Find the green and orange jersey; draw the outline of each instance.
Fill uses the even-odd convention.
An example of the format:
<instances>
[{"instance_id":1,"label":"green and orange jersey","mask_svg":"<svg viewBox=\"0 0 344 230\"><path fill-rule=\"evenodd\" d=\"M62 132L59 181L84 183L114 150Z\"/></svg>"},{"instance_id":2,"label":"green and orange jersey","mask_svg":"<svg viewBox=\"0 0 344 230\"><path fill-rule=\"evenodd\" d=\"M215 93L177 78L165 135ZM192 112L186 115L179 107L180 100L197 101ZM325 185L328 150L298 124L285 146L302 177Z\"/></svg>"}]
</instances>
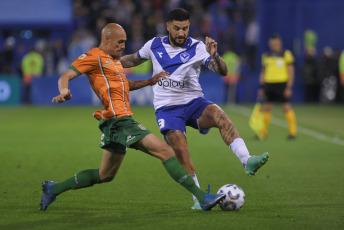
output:
<instances>
[{"instance_id":1,"label":"green and orange jersey","mask_svg":"<svg viewBox=\"0 0 344 230\"><path fill-rule=\"evenodd\" d=\"M88 52L83 54L71 64L70 68L75 71L79 75L86 74L89 80L91 87L102 102L103 106L103 110L98 110L93 114L95 118L99 120L101 119L116 118L126 116L131 116L132 114L129 102L129 84L124 72L124 70L120 62L99 48L93 48Z\"/></svg>"}]
</instances>

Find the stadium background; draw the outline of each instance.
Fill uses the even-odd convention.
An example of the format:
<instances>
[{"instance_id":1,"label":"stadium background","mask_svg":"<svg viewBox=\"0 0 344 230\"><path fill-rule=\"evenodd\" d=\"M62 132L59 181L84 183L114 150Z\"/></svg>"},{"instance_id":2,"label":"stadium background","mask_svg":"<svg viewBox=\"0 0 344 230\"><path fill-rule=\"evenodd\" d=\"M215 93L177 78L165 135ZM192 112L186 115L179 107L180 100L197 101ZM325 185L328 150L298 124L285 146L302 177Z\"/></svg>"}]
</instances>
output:
<instances>
[{"instance_id":1,"label":"stadium background","mask_svg":"<svg viewBox=\"0 0 344 230\"><path fill-rule=\"evenodd\" d=\"M117 22L125 28L128 34L128 39L124 54L135 52L147 41L154 36L162 36L166 34L165 23L166 14L171 8L182 7L188 9L191 13L192 20L190 35L201 40L206 36L211 36L220 43L218 51L221 55L229 49L235 51L241 58L241 77L237 87L236 103L255 102L260 66L260 57L262 52L268 50L267 39L274 32L280 33L284 41L284 48L292 50L296 59L296 77L292 102L305 102L305 89L301 73L304 57L304 34L307 29L311 29L317 34L318 40L315 46L317 53L317 59L321 58L324 47L331 47L333 51L333 59L338 62L339 54L344 47L344 31L340 29L340 22L344 22L344 2L340 0L247 0L191 1L107 0L94 1L88 0L31 0L29 4L21 0L5 0L0 2L0 70L1 74L0 95L0 105L21 104L23 99L21 60L32 45L44 58L44 67L43 74L38 78L34 78L30 95L33 105L49 105L52 97L58 93L56 82L59 75L68 68L69 64L82 53L99 44L100 31L103 25L108 22ZM200 79L206 97L218 103L224 103L224 89L224 85L222 79L208 71L204 71ZM85 76L72 82L73 100L68 104L99 104L98 99L94 97ZM131 100L133 104L148 105L152 104L152 95L151 88L146 88L132 93ZM128 78L137 79L144 79L151 76L145 67L135 71L128 71Z\"/></svg>"}]
</instances>

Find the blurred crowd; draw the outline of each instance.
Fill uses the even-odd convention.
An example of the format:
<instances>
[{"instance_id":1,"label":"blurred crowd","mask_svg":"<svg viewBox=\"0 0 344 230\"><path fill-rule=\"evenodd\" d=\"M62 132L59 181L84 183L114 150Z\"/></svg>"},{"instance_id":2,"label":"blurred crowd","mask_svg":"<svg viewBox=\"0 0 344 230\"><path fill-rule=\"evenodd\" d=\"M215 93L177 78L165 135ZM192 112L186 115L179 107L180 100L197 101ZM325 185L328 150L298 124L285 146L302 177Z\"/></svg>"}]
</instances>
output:
<instances>
[{"instance_id":1,"label":"blurred crowd","mask_svg":"<svg viewBox=\"0 0 344 230\"><path fill-rule=\"evenodd\" d=\"M316 32L306 28L304 35L304 58L301 69L301 73L304 87L304 102L313 103L319 102L323 103L338 102L344 102L344 50L341 52L328 46L324 47L319 53L316 48L318 38Z\"/></svg>"},{"instance_id":2,"label":"blurred crowd","mask_svg":"<svg viewBox=\"0 0 344 230\"><path fill-rule=\"evenodd\" d=\"M47 76L61 74L68 68L69 64L81 54L98 45L102 28L109 22L115 22L123 26L127 33L126 54L136 52L147 41L156 36L163 36L167 34L165 23L167 13L172 9L179 7L189 10L191 14L191 23L190 36L202 40L207 36L211 36L219 43L220 51L231 49L240 55L247 57L253 67L254 63L255 51L258 40L259 29L255 20L255 0L220 0L216 1L196 0L183 1L179 0L164 1L160 0L100 0L96 1L90 0L73 0L73 31L69 39L37 39L29 47L12 37L8 37L0 47L0 73L23 75L22 60L26 54L34 52L43 57L41 74ZM34 58L33 61L40 62Z\"/></svg>"},{"instance_id":3,"label":"blurred crowd","mask_svg":"<svg viewBox=\"0 0 344 230\"><path fill-rule=\"evenodd\" d=\"M73 12L72 31L67 39L63 38L43 39L37 38L29 45L13 37L7 37L0 46L0 74L17 75L22 77L24 83L29 85L33 77L48 76L57 76L65 72L69 67L70 63L83 53L99 45L102 28L109 22L115 22L123 26L127 33L127 39L126 48L123 54L128 54L138 51L144 43L154 37L167 35L165 23L167 13L172 9L180 7L188 10L191 15L190 37L204 41L206 35L218 41L219 53L228 61L231 77L224 80L227 85L226 91L233 93L228 100L235 103L235 87L230 87L237 84L243 71L259 71L260 65L257 56L257 48L259 40L259 25L256 20L256 0L219 0L215 1L201 0L171 0L167 1L153 0L72 0ZM313 102L321 100L322 89L325 85L333 89L333 81L327 75L335 76L337 82L335 86L337 91L344 83L344 79L340 85L338 68L339 54L329 48L318 56L315 50L307 49L302 70L305 88L306 101ZM138 72L144 74L150 71L152 67L143 65ZM308 40L312 41L315 37L310 36Z\"/></svg>"}]
</instances>

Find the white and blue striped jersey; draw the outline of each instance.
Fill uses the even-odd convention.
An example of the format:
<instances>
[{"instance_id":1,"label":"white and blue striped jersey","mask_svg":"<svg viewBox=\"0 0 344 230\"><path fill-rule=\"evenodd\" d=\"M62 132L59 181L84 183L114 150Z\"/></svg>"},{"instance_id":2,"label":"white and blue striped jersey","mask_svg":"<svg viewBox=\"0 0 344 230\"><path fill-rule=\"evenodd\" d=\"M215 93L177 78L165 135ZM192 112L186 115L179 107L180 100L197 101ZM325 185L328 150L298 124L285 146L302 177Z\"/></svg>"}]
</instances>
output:
<instances>
[{"instance_id":1,"label":"white and blue striped jersey","mask_svg":"<svg viewBox=\"0 0 344 230\"><path fill-rule=\"evenodd\" d=\"M147 42L137 53L138 57L142 59L151 59L153 64L153 76L158 73L164 71L169 72L170 76L166 79L163 79L153 86L154 96L153 103L156 111L160 107L185 104L198 97L203 97L202 89L199 83L199 78L201 70L201 65L208 67L208 63L212 59L210 55L206 50L206 45L202 42L189 37L186 43L183 47L172 47L169 42L168 36L163 37L156 37Z\"/></svg>"}]
</instances>

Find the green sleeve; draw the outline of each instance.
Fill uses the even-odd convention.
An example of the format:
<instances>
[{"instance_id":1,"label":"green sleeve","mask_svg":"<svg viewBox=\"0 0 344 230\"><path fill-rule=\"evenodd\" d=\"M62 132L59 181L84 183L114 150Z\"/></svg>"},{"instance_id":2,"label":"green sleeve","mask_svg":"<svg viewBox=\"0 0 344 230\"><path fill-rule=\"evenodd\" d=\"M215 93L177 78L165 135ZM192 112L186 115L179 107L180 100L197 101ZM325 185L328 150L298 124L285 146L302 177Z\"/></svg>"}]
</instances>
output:
<instances>
[{"instance_id":1,"label":"green sleeve","mask_svg":"<svg viewBox=\"0 0 344 230\"><path fill-rule=\"evenodd\" d=\"M78 75L78 76L82 74L81 72L72 65L70 65L69 68L76 72Z\"/></svg>"}]
</instances>

